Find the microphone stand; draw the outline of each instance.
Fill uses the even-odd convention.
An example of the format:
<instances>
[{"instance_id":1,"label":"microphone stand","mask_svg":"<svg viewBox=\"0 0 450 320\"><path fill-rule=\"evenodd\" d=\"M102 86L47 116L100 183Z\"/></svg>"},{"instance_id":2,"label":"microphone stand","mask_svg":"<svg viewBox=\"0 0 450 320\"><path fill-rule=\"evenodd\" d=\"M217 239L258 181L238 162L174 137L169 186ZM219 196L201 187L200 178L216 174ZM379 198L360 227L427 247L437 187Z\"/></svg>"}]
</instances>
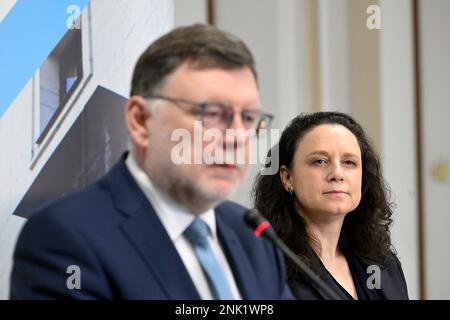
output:
<instances>
[{"instance_id":1,"label":"microphone stand","mask_svg":"<svg viewBox=\"0 0 450 320\"><path fill-rule=\"evenodd\" d=\"M251 228L255 230L255 235L258 236L263 235L270 240L274 242L279 249L296 265L310 283L327 298L333 300L343 300L315 273L291 250L287 246L278 236L268 221L255 209L251 209L246 212L244 216L244 220Z\"/></svg>"}]
</instances>

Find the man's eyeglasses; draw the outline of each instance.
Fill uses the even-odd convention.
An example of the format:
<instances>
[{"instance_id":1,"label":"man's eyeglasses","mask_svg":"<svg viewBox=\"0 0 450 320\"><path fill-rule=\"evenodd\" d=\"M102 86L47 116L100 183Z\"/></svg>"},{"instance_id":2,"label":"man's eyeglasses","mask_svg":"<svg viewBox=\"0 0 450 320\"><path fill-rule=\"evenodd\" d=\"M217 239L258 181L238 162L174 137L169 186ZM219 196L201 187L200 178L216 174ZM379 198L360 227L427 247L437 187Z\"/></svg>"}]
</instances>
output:
<instances>
[{"instance_id":1,"label":"man's eyeglasses","mask_svg":"<svg viewBox=\"0 0 450 320\"><path fill-rule=\"evenodd\" d=\"M196 102L159 95L152 95L144 97L150 99L159 99L168 101L179 107L186 106L191 108L190 112L197 115L205 128L217 128L222 129L229 128L233 121L235 112L231 106L216 102ZM256 109L247 109L240 112L242 122L245 129L254 129L257 135L261 135L261 129L270 129L270 125L273 119L273 115L261 111Z\"/></svg>"}]
</instances>

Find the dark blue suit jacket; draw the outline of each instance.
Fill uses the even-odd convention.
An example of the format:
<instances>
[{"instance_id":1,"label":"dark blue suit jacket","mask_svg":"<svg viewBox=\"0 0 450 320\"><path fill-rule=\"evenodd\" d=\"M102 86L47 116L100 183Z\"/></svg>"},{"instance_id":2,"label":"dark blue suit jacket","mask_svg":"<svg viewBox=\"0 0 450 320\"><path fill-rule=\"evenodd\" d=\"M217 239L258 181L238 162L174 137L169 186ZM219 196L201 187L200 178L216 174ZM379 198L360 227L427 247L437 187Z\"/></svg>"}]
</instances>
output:
<instances>
[{"instance_id":1,"label":"dark blue suit jacket","mask_svg":"<svg viewBox=\"0 0 450 320\"><path fill-rule=\"evenodd\" d=\"M201 299L176 249L152 207L131 176L122 159L111 171L100 180L82 191L62 198L39 210L28 221L20 234L14 255L10 294L12 299L50 299L57 298L96 299ZM244 224L242 216L246 209L232 202L226 202L215 209L219 239L228 260L243 299L291 299L292 295L286 283L283 258L273 245L264 239L255 237L252 231ZM79 266L81 273L81 289L68 289L66 281L73 273L67 273L67 268L72 265Z\"/></svg>"}]
</instances>

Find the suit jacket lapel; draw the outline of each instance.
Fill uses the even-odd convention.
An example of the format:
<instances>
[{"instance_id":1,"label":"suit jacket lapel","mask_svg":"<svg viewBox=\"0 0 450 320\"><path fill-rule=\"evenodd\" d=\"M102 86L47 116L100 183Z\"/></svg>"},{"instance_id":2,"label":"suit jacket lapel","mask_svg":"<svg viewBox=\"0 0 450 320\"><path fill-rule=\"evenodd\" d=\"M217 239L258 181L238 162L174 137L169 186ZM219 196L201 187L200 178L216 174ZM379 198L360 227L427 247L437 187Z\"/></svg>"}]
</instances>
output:
<instances>
[{"instance_id":1,"label":"suit jacket lapel","mask_svg":"<svg viewBox=\"0 0 450 320\"><path fill-rule=\"evenodd\" d=\"M117 208L127 217L121 227L123 231L146 263L161 287L169 299L201 299L176 249L156 214L153 208L143 193L139 188L128 171L122 160L111 172L109 176L109 185L112 191L112 196Z\"/></svg>"},{"instance_id":2,"label":"suit jacket lapel","mask_svg":"<svg viewBox=\"0 0 450 320\"><path fill-rule=\"evenodd\" d=\"M259 284L247 255L231 225L226 221L225 216L228 212L222 212L221 208L216 208L216 220L219 240L221 244L231 268L236 282L243 299L261 299L260 290L258 290Z\"/></svg>"}]
</instances>

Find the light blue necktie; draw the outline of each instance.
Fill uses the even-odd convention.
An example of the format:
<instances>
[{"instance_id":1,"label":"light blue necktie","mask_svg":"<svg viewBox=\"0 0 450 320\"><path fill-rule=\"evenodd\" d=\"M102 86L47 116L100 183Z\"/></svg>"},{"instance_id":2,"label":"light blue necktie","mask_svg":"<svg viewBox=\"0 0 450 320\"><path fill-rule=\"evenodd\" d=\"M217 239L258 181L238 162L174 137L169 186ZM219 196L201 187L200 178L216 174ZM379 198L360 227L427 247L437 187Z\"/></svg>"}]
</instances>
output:
<instances>
[{"instance_id":1,"label":"light blue necktie","mask_svg":"<svg viewBox=\"0 0 450 320\"><path fill-rule=\"evenodd\" d=\"M185 235L192 244L203 270L207 277L209 285L215 299L220 300L230 300L234 299L226 278L210 246L207 238L209 229L206 223L199 218L195 218L194 220L184 232Z\"/></svg>"}]
</instances>

